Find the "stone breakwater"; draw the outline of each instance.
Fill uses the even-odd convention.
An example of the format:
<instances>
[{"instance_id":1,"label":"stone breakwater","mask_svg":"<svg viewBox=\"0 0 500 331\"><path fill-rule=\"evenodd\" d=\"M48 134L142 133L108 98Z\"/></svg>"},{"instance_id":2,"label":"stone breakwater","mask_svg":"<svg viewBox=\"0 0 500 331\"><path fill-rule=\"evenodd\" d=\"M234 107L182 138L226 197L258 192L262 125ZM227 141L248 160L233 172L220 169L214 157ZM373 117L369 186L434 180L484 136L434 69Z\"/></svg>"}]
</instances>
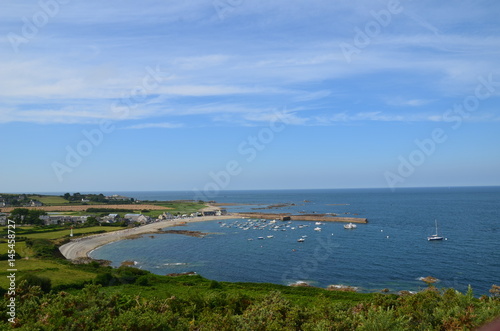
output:
<instances>
[{"instance_id":1,"label":"stone breakwater","mask_svg":"<svg viewBox=\"0 0 500 331\"><path fill-rule=\"evenodd\" d=\"M294 215L287 213L268 213L248 212L243 213L236 213L233 215L237 215L240 217L250 218L269 219L279 219L284 221L289 220L299 221L334 222L359 223L368 223L368 220L365 218L351 217L342 217L330 216L326 214L308 215Z\"/></svg>"}]
</instances>

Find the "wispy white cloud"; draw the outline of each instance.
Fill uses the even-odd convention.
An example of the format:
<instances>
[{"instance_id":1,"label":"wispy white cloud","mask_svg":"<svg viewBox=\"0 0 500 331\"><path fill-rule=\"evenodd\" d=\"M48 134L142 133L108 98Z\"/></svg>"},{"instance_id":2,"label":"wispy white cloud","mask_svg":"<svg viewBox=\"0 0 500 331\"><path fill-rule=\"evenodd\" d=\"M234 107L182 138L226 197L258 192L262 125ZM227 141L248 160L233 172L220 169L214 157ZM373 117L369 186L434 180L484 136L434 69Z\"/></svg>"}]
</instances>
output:
<instances>
[{"instance_id":1,"label":"wispy white cloud","mask_svg":"<svg viewBox=\"0 0 500 331\"><path fill-rule=\"evenodd\" d=\"M442 4L433 4L433 12L428 12L429 2L402 2L403 15L393 16L390 25L381 29L348 65L339 47L340 42L353 42L356 28L364 28L366 23L374 20L371 13L387 7L387 1L317 1L310 3L295 1L244 1L221 20L211 2L198 0L187 3L168 3L151 0L140 6L114 0L99 5L97 12L95 3L72 3L60 7L59 12L21 50L20 57L4 51L0 56L0 108L9 110L2 122L17 121L41 123L87 123L106 117L118 120L161 118L167 124L172 116L206 116L216 122L231 121L236 125L255 124L267 113L262 110L298 103L305 109L288 114L292 122L302 125L315 125L352 121L378 121L435 120L434 115L421 115L420 111L436 101L470 94L477 83L477 77L495 69L500 55L500 42L495 26L486 24L469 33L457 28L466 18L493 20L494 10L468 4L452 7ZM21 33L22 17L30 17L40 8L38 3L10 3L0 15L7 22L1 31ZM141 86L148 67L159 66L165 74L158 86L146 92L145 100L137 101L130 98L131 91ZM118 101L122 108L129 107L126 117L118 117L110 111L110 106ZM410 113L388 114L384 107L402 106ZM374 106L382 112L365 112L361 109L381 101L385 103ZM4 39L0 43L1 47L10 50L9 41ZM339 109L349 109L350 113L339 113ZM363 100L358 106L354 99Z\"/></svg>"},{"instance_id":2,"label":"wispy white cloud","mask_svg":"<svg viewBox=\"0 0 500 331\"><path fill-rule=\"evenodd\" d=\"M380 111L371 111L369 112L359 112L355 113L343 112L327 116L313 116L310 121L306 122L310 125L331 125L346 124L356 122L437 122L447 122L446 118L444 118L442 114L415 113L405 114L391 114ZM498 116L490 114L482 114L466 117L468 118L462 118L463 121L470 122L487 122Z\"/></svg>"},{"instance_id":3,"label":"wispy white cloud","mask_svg":"<svg viewBox=\"0 0 500 331\"><path fill-rule=\"evenodd\" d=\"M397 106L420 107L418 106L421 106L426 105L433 102L433 100L427 99L404 99L400 97L392 97L386 101L388 105Z\"/></svg>"},{"instance_id":4,"label":"wispy white cloud","mask_svg":"<svg viewBox=\"0 0 500 331\"><path fill-rule=\"evenodd\" d=\"M163 86L156 92L168 96L191 96L195 97L204 96L222 96L242 94L284 93L289 93L289 92L275 88L252 88L241 86L232 86L210 85L172 85L170 86Z\"/></svg>"},{"instance_id":5,"label":"wispy white cloud","mask_svg":"<svg viewBox=\"0 0 500 331\"><path fill-rule=\"evenodd\" d=\"M145 123L133 125L125 127L123 128L126 129L151 129L155 128L170 129L175 129L185 127L185 125L180 123L179 123L159 122L161 123Z\"/></svg>"}]
</instances>

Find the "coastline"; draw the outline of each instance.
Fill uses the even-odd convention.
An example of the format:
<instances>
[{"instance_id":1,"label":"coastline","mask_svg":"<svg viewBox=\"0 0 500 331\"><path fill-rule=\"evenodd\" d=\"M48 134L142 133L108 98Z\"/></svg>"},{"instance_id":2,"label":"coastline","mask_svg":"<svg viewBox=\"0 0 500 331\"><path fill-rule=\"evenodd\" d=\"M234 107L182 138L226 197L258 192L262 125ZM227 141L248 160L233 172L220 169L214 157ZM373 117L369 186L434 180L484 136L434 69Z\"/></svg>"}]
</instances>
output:
<instances>
[{"instance_id":1,"label":"coastline","mask_svg":"<svg viewBox=\"0 0 500 331\"><path fill-rule=\"evenodd\" d=\"M142 226L120 230L73 239L69 242L59 247L60 251L65 258L69 260L75 260L81 258L88 258L89 253L100 247L113 242L132 238L140 235L157 233L159 230L170 227L178 226L186 223L190 223L228 219L233 219L240 216L235 215L226 215L222 216L205 216L189 218L177 220L167 220L144 225Z\"/></svg>"},{"instance_id":2,"label":"coastline","mask_svg":"<svg viewBox=\"0 0 500 331\"><path fill-rule=\"evenodd\" d=\"M270 219L280 216L280 214L246 213L234 213L221 216L203 216L187 218L175 220L166 220L144 225L138 227L125 229L82 237L74 239L67 243L59 247L61 253L67 260L75 260L85 258L90 258L89 254L96 249L107 244L117 241L136 238L137 236L157 233L165 228L177 226L189 223L240 218L266 218ZM319 216L310 217L310 219L303 215L289 215L295 218L299 218L305 221L317 221L342 222L367 223L366 219L347 218L339 217L329 217L327 218ZM210 204L204 211L217 210L218 208Z\"/></svg>"}]
</instances>

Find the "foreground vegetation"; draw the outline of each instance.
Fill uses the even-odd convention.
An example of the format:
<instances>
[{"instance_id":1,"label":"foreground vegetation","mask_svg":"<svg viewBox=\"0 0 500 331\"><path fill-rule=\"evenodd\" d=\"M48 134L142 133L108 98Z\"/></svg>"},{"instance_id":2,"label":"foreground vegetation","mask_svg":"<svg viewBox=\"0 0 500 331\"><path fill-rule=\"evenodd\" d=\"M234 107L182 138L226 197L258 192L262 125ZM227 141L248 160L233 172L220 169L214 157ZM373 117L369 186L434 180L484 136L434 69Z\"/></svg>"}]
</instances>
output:
<instances>
[{"instance_id":1,"label":"foreground vegetation","mask_svg":"<svg viewBox=\"0 0 500 331\"><path fill-rule=\"evenodd\" d=\"M8 320L6 299L0 304L1 328L20 328L28 330L352 330L470 330L485 324L500 314L499 298L487 297L480 299L474 298L471 291L465 294L459 293L452 289L440 291L432 287L417 294L398 295L333 292L311 288L294 288L270 284L222 283L207 280L197 275L175 277L157 276L134 268L122 267L101 273L92 283L79 290L50 290L42 283L38 286L30 286L27 281L22 281L17 290L16 317L11 324Z\"/></svg>"}]
</instances>

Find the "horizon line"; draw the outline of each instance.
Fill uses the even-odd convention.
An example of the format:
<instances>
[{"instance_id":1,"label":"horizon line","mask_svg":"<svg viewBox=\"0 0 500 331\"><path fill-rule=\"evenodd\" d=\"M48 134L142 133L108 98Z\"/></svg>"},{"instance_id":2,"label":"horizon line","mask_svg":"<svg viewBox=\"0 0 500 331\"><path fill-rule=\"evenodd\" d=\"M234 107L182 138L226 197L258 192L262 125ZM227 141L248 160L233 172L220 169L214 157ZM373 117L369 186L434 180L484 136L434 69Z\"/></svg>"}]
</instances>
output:
<instances>
[{"instance_id":1,"label":"horizon line","mask_svg":"<svg viewBox=\"0 0 500 331\"><path fill-rule=\"evenodd\" d=\"M217 196L225 192L248 191L294 191L317 190L366 190L373 189L382 190L415 189L450 188L487 188L500 187L500 185L454 185L432 186L418 186L398 187L394 189L387 187L353 187L331 188L275 188L253 189L241 189L221 190L214 196ZM170 190L168 189L164 190L154 189L152 190L106 190L84 191L29 191L7 192L1 192L0 194L37 194L41 195L48 194L60 194L71 193L92 194L106 192L179 192L184 192L182 193L193 191L192 189L180 189Z\"/></svg>"}]
</instances>

